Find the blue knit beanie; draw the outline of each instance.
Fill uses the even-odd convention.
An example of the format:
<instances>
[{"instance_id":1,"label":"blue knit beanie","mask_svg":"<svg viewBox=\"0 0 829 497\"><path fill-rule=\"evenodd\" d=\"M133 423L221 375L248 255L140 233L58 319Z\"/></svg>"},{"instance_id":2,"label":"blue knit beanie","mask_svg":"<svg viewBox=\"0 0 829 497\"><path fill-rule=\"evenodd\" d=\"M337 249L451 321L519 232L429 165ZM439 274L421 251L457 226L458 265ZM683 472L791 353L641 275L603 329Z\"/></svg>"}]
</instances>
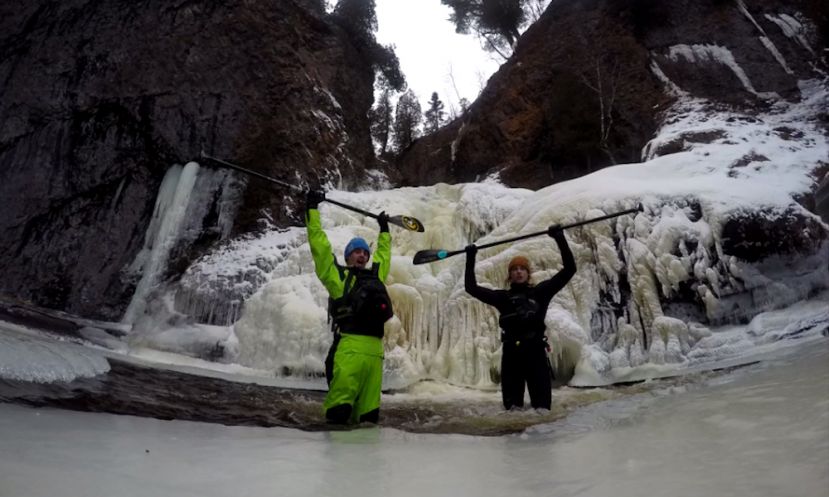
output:
<instances>
[{"instance_id":1,"label":"blue knit beanie","mask_svg":"<svg viewBox=\"0 0 829 497\"><path fill-rule=\"evenodd\" d=\"M370 254L371 252L368 243L363 238L359 237L355 237L350 240L346 246L344 252L344 256L346 260L355 249L363 249Z\"/></svg>"}]
</instances>

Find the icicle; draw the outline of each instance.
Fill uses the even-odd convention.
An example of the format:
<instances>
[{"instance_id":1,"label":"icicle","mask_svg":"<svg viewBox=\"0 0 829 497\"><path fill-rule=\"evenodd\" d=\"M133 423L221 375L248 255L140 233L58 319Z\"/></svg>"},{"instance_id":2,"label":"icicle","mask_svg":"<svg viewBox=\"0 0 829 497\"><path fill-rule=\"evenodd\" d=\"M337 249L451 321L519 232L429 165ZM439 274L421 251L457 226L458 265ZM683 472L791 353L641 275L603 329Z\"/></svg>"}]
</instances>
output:
<instances>
[{"instance_id":1,"label":"icicle","mask_svg":"<svg viewBox=\"0 0 829 497\"><path fill-rule=\"evenodd\" d=\"M150 224L146 233L144 245L131 266L129 271L141 275L132 299L121 321L132 324L143 314L148 296L165 270L168 257L178 238L178 231L184 217L192 190L199 170L198 164L191 162L183 168L177 164L171 167L165 175L161 185Z\"/></svg>"}]
</instances>

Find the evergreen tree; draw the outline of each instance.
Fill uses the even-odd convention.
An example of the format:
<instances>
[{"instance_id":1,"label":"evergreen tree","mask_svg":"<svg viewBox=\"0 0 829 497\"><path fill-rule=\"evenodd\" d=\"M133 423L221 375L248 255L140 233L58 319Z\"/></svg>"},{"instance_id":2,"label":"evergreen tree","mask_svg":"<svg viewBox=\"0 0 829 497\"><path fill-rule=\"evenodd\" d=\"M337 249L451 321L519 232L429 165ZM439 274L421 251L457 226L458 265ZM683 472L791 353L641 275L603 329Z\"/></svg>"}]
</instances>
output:
<instances>
[{"instance_id":1,"label":"evergreen tree","mask_svg":"<svg viewBox=\"0 0 829 497\"><path fill-rule=\"evenodd\" d=\"M451 121L456 119L464 115L470 106L469 100L465 98L461 98L456 104L449 103L449 109L448 109L446 121Z\"/></svg>"},{"instance_id":2,"label":"evergreen tree","mask_svg":"<svg viewBox=\"0 0 829 497\"><path fill-rule=\"evenodd\" d=\"M356 47L365 55L375 72L385 84L397 91L402 91L406 85L404 76L400 68L399 61L392 45L387 46L379 44L376 40L375 33L378 27L375 5L375 0L339 0L333 10L331 15L334 22L340 26L346 31Z\"/></svg>"},{"instance_id":3,"label":"evergreen tree","mask_svg":"<svg viewBox=\"0 0 829 497\"><path fill-rule=\"evenodd\" d=\"M375 43L371 57L373 66L379 77L379 86L382 88L390 88L396 91L403 91L406 87L406 82L404 74L400 68L399 61L392 45L386 46Z\"/></svg>"},{"instance_id":4,"label":"evergreen tree","mask_svg":"<svg viewBox=\"0 0 829 497\"><path fill-rule=\"evenodd\" d=\"M444 104L438 97L437 92L433 92L429 104L429 109L424 113L425 121L425 134L430 134L438 130L443 123L445 114L444 110Z\"/></svg>"},{"instance_id":5,"label":"evergreen tree","mask_svg":"<svg viewBox=\"0 0 829 497\"><path fill-rule=\"evenodd\" d=\"M393 110L391 100L391 89L385 86L377 103L372 109L369 114L371 135L373 139L379 146L379 155L385 155L388 150L389 140L393 123Z\"/></svg>"},{"instance_id":6,"label":"evergreen tree","mask_svg":"<svg viewBox=\"0 0 829 497\"><path fill-rule=\"evenodd\" d=\"M377 29L377 20L374 0L339 0L332 14L336 22L340 25L360 44L369 47L376 45L374 33Z\"/></svg>"},{"instance_id":7,"label":"evergreen tree","mask_svg":"<svg viewBox=\"0 0 829 497\"><path fill-rule=\"evenodd\" d=\"M419 137L419 128L422 118L421 107L414 93L410 89L399 97L396 109L394 127L394 140L397 152L401 152L411 145L415 139Z\"/></svg>"},{"instance_id":8,"label":"evergreen tree","mask_svg":"<svg viewBox=\"0 0 829 497\"><path fill-rule=\"evenodd\" d=\"M472 32L478 35L485 43L485 48L506 58L514 47L520 35L519 29L526 24L528 20L536 19L539 1L535 0L441 0L442 4L449 6L452 10L450 20L456 24L456 32L466 34Z\"/></svg>"}]
</instances>

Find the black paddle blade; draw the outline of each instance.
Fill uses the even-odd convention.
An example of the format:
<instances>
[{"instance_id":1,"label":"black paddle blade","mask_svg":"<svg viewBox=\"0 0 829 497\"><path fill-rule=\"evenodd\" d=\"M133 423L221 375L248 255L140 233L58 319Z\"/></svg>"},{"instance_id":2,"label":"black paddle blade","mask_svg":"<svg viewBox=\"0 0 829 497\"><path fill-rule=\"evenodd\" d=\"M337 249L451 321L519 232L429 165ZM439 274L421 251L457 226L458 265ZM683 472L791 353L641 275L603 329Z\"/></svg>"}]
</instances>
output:
<instances>
[{"instance_id":1,"label":"black paddle blade","mask_svg":"<svg viewBox=\"0 0 829 497\"><path fill-rule=\"evenodd\" d=\"M419 232L424 232L425 230L424 225L417 219L412 217L400 215L398 216L393 216L389 217L388 222L395 225L406 229L410 231Z\"/></svg>"},{"instance_id":2,"label":"black paddle blade","mask_svg":"<svg viewBox=\"0 0 829 497\"><path fill-rule=\"evenodd\" d=\"M413 264L417 265L442 260L454 254L443 249L428 249L419 251L414 255L413 260Z\"/></svg>"}]
</instances>

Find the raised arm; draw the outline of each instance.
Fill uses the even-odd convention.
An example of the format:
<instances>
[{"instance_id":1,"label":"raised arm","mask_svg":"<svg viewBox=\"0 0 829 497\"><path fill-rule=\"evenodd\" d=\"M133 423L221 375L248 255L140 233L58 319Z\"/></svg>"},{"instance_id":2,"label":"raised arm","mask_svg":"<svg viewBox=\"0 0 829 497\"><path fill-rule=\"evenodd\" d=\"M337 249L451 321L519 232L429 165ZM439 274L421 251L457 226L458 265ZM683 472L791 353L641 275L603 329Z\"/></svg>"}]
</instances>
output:
<instances>
[{"instance_id":1,"label":"raised arm","mask_svg":"<svg viewBox=\"0 0 829 497\"><path fill-rule=\"evenodd\" d=\"M340 277L331 245L322 227L320 214L317 209L319 201L315 195L321 195L324 199L324 195L318 192L308 194L306 213L306 226L307 236L315 268L316 274L332 298L339 298L343 292L343 283Z\"/></svg>"},{"instance_id":2,"label":"raised arm","mask_svg":"<svg viewBox=\"0 0 829 497\"><path fill-rule=\"evenodd\" d=\"M391 237L389 231L388 218L384 211L378 216L378 223L380 227L380 232L377 241L377 247L372 258L374 265L379 265L378 278L384 283L390 271L391 255Z\"/></svg>"},{"instance_id":3,"label":"raised arm","mask_svg":"<svg viewBox=\"0 0 829 497\"><path fill-rule=\"evenodd\" d=\"M465 285L465 291L475 298L489 305L498 306L503 300L499 291L482 287L477 284L475 273L475 263L477 251L477 247L473 244L465 247L466 255L466 261L464 281Z\"/></svg>"},{"instance_id":4,"label":"raised arm","mask_svg":"<svg viewBox=\"0 0 829 497\"><path fill-rule=\"evenodd\" d=\"M542 302L546 301L548 303L556 293L562 289L576 273L576 263L572 252L567 242L563 232L557 225L550 227L548 234L555 240L557 244L562 257L563 268L551 278L540 283L536 287L536 294Z\"/></svg>"}]
</instances>

